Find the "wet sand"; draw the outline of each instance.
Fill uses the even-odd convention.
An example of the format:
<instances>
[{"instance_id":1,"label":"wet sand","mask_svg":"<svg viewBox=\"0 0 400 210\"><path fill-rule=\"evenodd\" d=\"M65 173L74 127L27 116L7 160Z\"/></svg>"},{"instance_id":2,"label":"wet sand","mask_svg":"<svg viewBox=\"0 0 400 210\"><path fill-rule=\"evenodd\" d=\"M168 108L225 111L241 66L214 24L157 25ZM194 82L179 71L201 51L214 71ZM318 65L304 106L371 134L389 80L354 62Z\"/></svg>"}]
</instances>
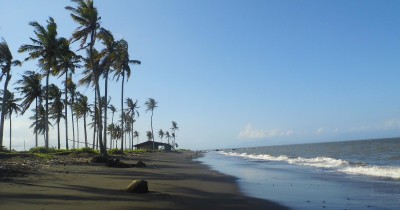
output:
<instances>
[{"instance_id":1,"label":"wet sand","mask_svg":"<svg viewBox=\"0 0 400 210\"><path fill-rule=\"evenodd\" d=\"M192 158L194 154L184 153L170 153L159 152L137 155L126 156L120 160L132 165L140 160L148 165L144 168L115 168L107 167L103 164L94 164L90 163L78 165L70 164L52 164L42 167L27 177L18 177L5 181L0 181L0 209L4 210L13 209L71 209L77 210L82 209L94 209L98 210L107 209L123 210L128 209L261 209L287 209L279 204L260 199L248 197L241 193L236 182L236 178L214 171ZM130 193L123 191L132 181L142 179L148 181L149 193L142 194Z\"/></svg>"}]
</instances>

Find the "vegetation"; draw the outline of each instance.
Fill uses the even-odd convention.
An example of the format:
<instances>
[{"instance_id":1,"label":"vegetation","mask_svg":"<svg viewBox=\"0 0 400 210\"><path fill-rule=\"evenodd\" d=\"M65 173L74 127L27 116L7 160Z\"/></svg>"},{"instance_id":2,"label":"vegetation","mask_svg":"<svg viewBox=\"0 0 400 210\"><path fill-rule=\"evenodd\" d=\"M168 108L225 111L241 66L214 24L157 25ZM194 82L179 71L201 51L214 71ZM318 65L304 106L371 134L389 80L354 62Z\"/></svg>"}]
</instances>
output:
<instances>
[{"instance_id":1,"label":"vegetation","mask_svg":"<svg viewBox=\"0 0 400 210\"><path fill-rule=\"evenodd\" d=\"M28 151L35 154L82 153L96 154L98 148L100 155L104 157L110 154L122 153L128 147L127 153L141 153L146 151L138 150L133 150L134 140L139 144L139 131L133 129L139 115L139 102L129 97L124 98L124 86L131 74L131 64L141 65L141 61L130 59L128 43L125 39L116 40L110 30L104 28L100 22L101 18L93 0L71 0L72 6L66 6L65 8L77 25L69 39L58 35L58 26L55 19L50 16L44 24L34 21L28 23L32 28L31 35L26 43L19 47L18 52L26 54L24 61L33 60L39 65L39 72L27 70L16 79L14 91L8 89L13 66L22 65L20 61L14 60L8 45L4 39L0 42L0 65L2 72L0 79L4 84L0 99L1 108L0 127L0 150L6 150L3 140L4 122L8 117L10 124L10 151L12 139L11 133L13 116L26 114L29 109L34 114L28 117L32 122L30 126L35 134L35 147ZM119 109L110 103L112 98L108 96L108 84L114 79L121 84L121 101ZM150 97L144 104L147 112L151 111L151 130L146 133L148 140L153 142L153 151L154 145L153 115L158 102ZM175 147L175 134L178 129L177 124L173 120L171 131L159 130L158 135L162 141L164 137L168 139L173 138L172 146ZM83 85L94 90L94 100L79 92L79 87ZM57 132L55 148L48 146L53 139L49 134L50 126L57 127ZM50 83L50 77L62 78L63 88ZM79 122L83 118L84 142L79 140ZM93 142L88 142L87 125L93 130ZM65 137L61 136L60 122L65 121ZM38 135L43 135L44 146L39 145ZM114 114L120 112L119 120L114 123ZM71 49L74 42L80 43L78 49ZM109 124L108 111L112 113L111 123ZM75 72L80 72L81 76L74 76ZM84 144L84 148L78 149L80 144ZM72 130L72 137L68 136L70 130ZM100 90L100 82L104 90ZM75 126L78 130L75 136ZM119 142L120 148L116 149Z\"/></svg>"}]
</instances>

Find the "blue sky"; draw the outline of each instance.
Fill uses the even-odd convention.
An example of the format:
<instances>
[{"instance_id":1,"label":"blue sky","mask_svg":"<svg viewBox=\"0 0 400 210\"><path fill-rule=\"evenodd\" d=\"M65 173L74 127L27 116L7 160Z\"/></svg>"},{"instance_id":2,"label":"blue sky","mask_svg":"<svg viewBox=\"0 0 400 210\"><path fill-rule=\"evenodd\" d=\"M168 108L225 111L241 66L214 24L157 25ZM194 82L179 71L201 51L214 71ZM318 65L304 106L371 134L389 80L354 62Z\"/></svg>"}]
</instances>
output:
<instances>
[{"instance_id":1,"label":"blue sky","mask_svg":"<svg viewBox=\"0 0 400 210\"><path fill-rule=\"evenodd\" d=\"M355 1L320 1L202 0L188 1L178 0L162 1L111 1L99 0L94 2L100 12L102 26L112 31L116 39L125 38L129 43L131 59L141 59L142 65L132 67L133 72L125 88L126 96L138 100L141 105L151 96L160 103L154 114L154 130L170 128L172 119L181 127L177 135L177 141L181 148L200 149L227 147L286 144L400 136L400 27L400 1ZM27 24L31 21L37 21L43 25L50 15L58 24L60 36L68 37L77 26L63 7L74 4L65 0L53 1L49 0L23 1L0 0L0 34L8 43L16 58L23 59L26 55L16 53L20 45L28 43L33 34L32 27ZM13 120L15 146L22 146L25 139L27 147L33 145L32 131L27 128L30 123L27 115ZM142 134L140 141L146 141L144 134L150 128L150 114L145 112L143 104L135 127ZM114 82L109 91L114 105L120 107L120 83ZM36 62L27 62L20 68L13 68L14 80L25 70L37 70ZM80 86L80 91L92 97L92 90ZM51 145L56 145L56 130L51 132ZM60 80L52 78L52 82L60 85ZM80 75L76 73L75 78L79 79Z\"/></svg>"}]
</instances>

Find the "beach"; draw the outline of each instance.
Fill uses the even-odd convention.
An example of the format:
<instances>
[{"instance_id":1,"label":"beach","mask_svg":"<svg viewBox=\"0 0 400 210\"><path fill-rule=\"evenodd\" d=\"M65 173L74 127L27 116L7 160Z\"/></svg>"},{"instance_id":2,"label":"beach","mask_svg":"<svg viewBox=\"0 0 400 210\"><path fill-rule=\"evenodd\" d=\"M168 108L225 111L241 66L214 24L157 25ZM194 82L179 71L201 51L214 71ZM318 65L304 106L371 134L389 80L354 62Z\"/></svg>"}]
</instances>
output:
<instances>
[{"instance_id":1,"label":"beach","mask_svg":"<svg viewBox=\"0 0 400 210\"><path fill-rule=\"evenodd\" d=\"M273 202L244 195L239 188L235 177L226 175L211 169L196 160L196 153L192 152L177 153L173 152L156 152L142 154L126 155L118 158L122 161L129 164L134 164L138 161L143 161L147 167L138 168L134 167L128 168L120 168L108 167L104 164L88 162L88 158L79 158L79 162L70 162L61 160L55 161L44 161L33 168L28 165L25 172L21 171L13 177L3 177L0 182L0 209L4 210L13 209L94 209L98 210L105 209L116 209L120 210L127 209L286 209L285 207ZM150 193L130 193L123 190L134 180L147 180ZM12 158L5 160L12 163ZM2 157L1 161L5 161Z\"/></svg>"}]
</instances>

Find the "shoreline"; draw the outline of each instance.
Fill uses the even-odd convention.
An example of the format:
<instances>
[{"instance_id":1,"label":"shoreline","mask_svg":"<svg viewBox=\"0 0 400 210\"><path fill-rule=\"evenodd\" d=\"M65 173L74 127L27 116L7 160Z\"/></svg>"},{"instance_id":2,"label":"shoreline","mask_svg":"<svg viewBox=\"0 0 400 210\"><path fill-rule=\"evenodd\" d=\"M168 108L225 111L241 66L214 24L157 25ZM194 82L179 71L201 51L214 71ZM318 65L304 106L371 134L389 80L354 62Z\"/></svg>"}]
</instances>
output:
<instances>
[{"instance_id":1,"label":"shoreline","mask_svg":"<svg viewBox=\"0 0 400 210\"><path fill-rule=\"evenodd\" d=\"M288 209L279 204L265 200L247 196L240 191L236 178L213 170L208 166L195 159L197 155L193 152L174 153L156 152L137 155L127 155L120 158L124 163L133 164L140 160L144 162L147 166L143 168L117 168L107 167L103 164L82 163L78 164L65 164L61 163L45 165L37 169L31 175L13 178L6 181L0 181L0 209L6 209L86 209L145 209ZM148 181L149 193L141 194L130 193L123 191L132 181L142 179Z\"/></svg>"}]
</instances>

